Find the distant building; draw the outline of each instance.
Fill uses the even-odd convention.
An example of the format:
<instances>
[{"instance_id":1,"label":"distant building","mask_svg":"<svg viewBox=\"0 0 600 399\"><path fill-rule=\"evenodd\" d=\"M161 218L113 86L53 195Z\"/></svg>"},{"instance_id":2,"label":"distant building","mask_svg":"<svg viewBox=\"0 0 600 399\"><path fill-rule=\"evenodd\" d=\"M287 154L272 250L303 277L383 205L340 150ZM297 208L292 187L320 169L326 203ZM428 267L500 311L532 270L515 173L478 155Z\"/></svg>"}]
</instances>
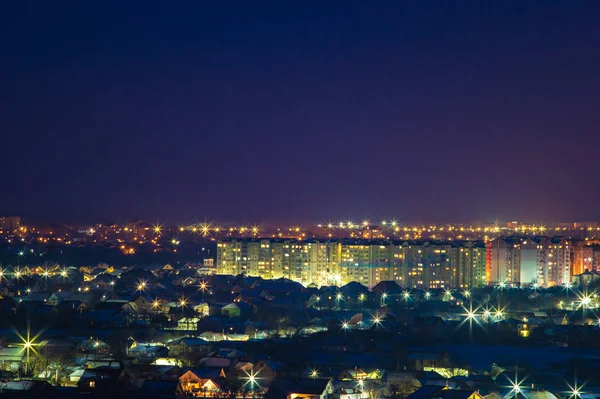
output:
<instances>
[{"instance_id":1,"label":"distant building","mask_svg":"<svg viewBox=\"0 0 600 399\"><path fill-rule=\"evenodd\" d=\"M572 275L580 274L586 271L593 271L600 272L600 243L597 241L582 241L571 247L571 253Z\"/></svg>"},{"instance_id":2,"label":"distant building","mask_svg":"<svg viewBox=\"0 0 600 399\"><path fill-rule=\"evenodd\" d=\"M521 237L514 236L499 238L488 244L490 255L490 283L505 283L517 286L523 286L535 284L545 287L563 284L570 281L571 269L571 244L562 237Z\"/></svg>"},{"instance_id":3,"label":"distant building","mask_svg":"<svg viewBox=\"0 0 600 399\"><path fill-rule=\"evenodd\" d=\"M587 270L580 274L574 275L573 278L573 282L575 285L586 286L590 284L591 283L595 283L599 281L600 281L600 275L598 272Z\"/></svg>"},{"instance_id":4,"label":"distant building","mask_svg":"<svg viewBox=\"0 0 600 399\"><path fill-rule=\"evenodd\" d=\"M482 286L486 284L486 249L484 243L480 241L440 242L436 241L401 241L354 239L319 240L269 239L238 239L228 238L219 241L217 245L217 273L235 275L242 274L270 279L283 277L308 285L342 285L352 282L358 282L368 287L372 287L383 281L392 280L409 289L462 288Z\"/></svg>"},{"instance_id":5,"label":"distant building","mask_svg":"<svg viewBox=\"0 0 600 399\"><path fill-rule=\"evenodd\" d=\"M18 216L1 216L0 219L0 229L3 230L18 230L21 225L21 218Z\"/></svg>"}]
</instances>

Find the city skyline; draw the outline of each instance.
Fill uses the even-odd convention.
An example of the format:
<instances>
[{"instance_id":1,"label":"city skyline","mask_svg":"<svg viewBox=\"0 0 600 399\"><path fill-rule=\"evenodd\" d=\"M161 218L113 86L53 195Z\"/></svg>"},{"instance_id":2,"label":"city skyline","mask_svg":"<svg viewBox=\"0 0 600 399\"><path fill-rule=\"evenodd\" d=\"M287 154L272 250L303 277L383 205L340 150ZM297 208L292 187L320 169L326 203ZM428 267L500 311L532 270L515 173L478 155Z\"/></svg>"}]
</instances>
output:
<instances>
[{"instance_id":1,"label":"city skyline","mask_svg":"<svg viewBox=\"0 0 600 399\"><path fill-rule=\"evenodd\" d=\"M445 222L455 220L600 220L600 190L595 182L598 115L593 97L600 87L598 75L600 35L596 23L600 10L598 2L540 4L516 1L493 4L473 1L457 4L343 2L264 5L191 3L165 8L154 1L114 9L106 4L75 4L67 9L46 4L13 3L3 6L4 61L0 67L4 90L0 96L0 128L3 132L4 193L0 198L0 214L18 214L39 222L91 223L95 221L139 219L180 222L196 217L253 222L299 223L305 220L339 220L350 215L380 219L387 217Z\"/></svg>"}]
</instances>

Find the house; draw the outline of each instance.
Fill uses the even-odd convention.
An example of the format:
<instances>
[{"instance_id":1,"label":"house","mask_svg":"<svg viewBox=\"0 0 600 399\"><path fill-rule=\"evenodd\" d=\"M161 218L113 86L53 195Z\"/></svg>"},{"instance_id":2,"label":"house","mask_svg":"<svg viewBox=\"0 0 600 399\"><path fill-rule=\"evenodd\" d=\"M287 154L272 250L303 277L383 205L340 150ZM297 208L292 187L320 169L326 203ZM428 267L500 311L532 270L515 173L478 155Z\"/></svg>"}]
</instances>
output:
<instances>
[{"instance_id":1,"label":"house","mask_svg":"<svg viewBox=\"0 0 600 399\"><path fill-rule=\"evenodd\" d=\"M286 378L276 378L267 392L264 397L266 399L329 399L335 393L330 379L312 378L298 378L294 379Z\"/></svg>"},{"instance_id":2,"label":"house","mask_svg":"<svg viewBox=\"0 0 600 399\"><path fill-rule=\"evenodd\" d=\"M585 286L589 285L590 283L594 283L600 281L600 273L595 272L597 271L592 271L586 270L586 271L582 273L577 275L573 275L572 280L574 285Z\"/></svg>"},{"instance_id":3,"label":"house","mask_svg":"<svg viewBox=\"0 0 600 399\"><path fill-rule=\"evenodd\" d=\"M451 366L451 361L449 355L446 353L436 353L419 352L415 353L412 353L407 356L407 367L412 370L423 370L428 371L437 368L447 368Z\"/></svg>"},{"instance_id":4,"label":"house","mask_svg":"<svg viewBox=\"0 0 600 399\"><path fill-rule=\"evenodd\" d=\"M182 338L172 342L168 344L171 357L172 356L185 356L198 357L205 356L211 353L213 348L213 344L203 339L197 338Z\"/></svg>"},{"instance_id":5,"label":"house","mask_svg":"<svg viewBox=\"0 0 600 399\"><path fill-rule=\"evenodd\" d=\"M153 311L153 302L151 299L141 295L138 297L130 304L132 308L133 309L137 311L137 313L149 313L152 309Z\"/></svg>"},{"instance_id":6,"label":"house","mask_svg":"<svg viewBox=\"0 0 600 399\"><path fill-rule=\"evenodd\" d=\"M146 380L168 380L177 381L182 373L180 367L176 365L133 364L126 366L122 374L127 377L132 381L134 386L141 387Z\"/></svg>"},{"instance_id":7,"label":"house","mask_svg":"<svg viewBox=\"0 0 600 399\"><path fill-rule=\"evenodd\" d=\"M151 361L158 358L167 356L169 352L166 346L161 343L147 342L140 342L134 341L127 351L128 356L144 361Z\"/></svg>"},{"instance_id":8,"label":"house","mask_svg":"<svg viewBox=\"0 0 600 399\"><path fill-rule=\"evenodd\" d=\"M108 394L119 391L122 387L121 381L119 379L123 370L122 363L117 367L104 366L91 369L86 369L81 376L77 383L77 388L80 393L97 394Z\"/></svg>"},{"instance_id":9,"label":"house","mask_svg":"<svg viewBox=\"0 0 600 399\"><path fill-rule=\"evenodd\" d=\"M198 323L200 319L196 317L184 317L177 321L177 328L178 330L189 331L196 331L198 327Z\"/></svg>"},{"instance_id":10,"label":"house","mask_svg":"<svg viewBox=\"0 0 600 399\"><path fill-rule=\"evenodd\" d=\"M234 303L231 303L221 308L221 313L223 316L230 317L240 317L241 315L241 310L238 304Z\"/></svg>"},{"instance_id":11,"label":"house","mask_svg":"<svg viewBox=\"0 0 600 399\"><path fill-rule=\"evenodd\" d=\"M55 392L55 387L46 381L40 380L20 380L16 381L0 381L0 394L22 393L24 394L26 392L28 396L31 395L45 395L51 394Z\"/></svg>"},{"instance_id":12,"label":"house","mask_svg":"<svg viewBox=\"0 0 600 399\"><path fill-rule=\"evenodd\" d=\"M276 377L281 374L284 365L280 362L269 360L264 361L260 361L256 364L254 368L254 372L259 378L267 381L272 380Z\"/></svg>"},{"instance_id":13,"label":"house","mask_svg":"<svg viewBox=\"0 0 600 399\"><path fill-rule=\"evenodd\" d=\"M179 378L179 384L182 392L192 395L200 393L204 395L209 394L209 396L213 396L219 389L218 379L225 378L224 370L203 368L204 369L193 369L186 372Z\"/></svg>"},{"instance_id":14,"label":"house","mask_svg":"<svg viewBox=\"0 0 600 399\"><path fill-rule=\"evenodd\" d=\"M8 370L17 371L23 361L25 354L22 346L12 345L6 347L0 347L0 369L4 370Z\"/></svg>"},{"instance_id":15,"label":"house","mask_svg":"<svg viewBox=\"0 0 600 399\"><path fill-rule=\"evenodd\" d=\"M197 313L202 317L206 317L209 316L210 312L210 308L208 303L200 303L200 304L193 306L193 310Z\"/></svg>"},{"instance_id":16,"label":"house","mask_svg":"<svg viewBox=\"0 0 600 399\"><path fill-rule=\"evenodd\" d=\"M363 370L359 368L353 368L342 371L338 377L339 380L363 380L367 378L368 374Z\"/></svg>"},{"instance_id":17,"label":"house","mask_svg":"<svg viewBox=\"0 0 600 399\"><path fill-rule=\"evenodd\" d=\"M358 389L350 387L340 387L335 390L333 397L335 399L366 399L369 397L368 393L362 391Z\"/></svg>"}]
</instances>

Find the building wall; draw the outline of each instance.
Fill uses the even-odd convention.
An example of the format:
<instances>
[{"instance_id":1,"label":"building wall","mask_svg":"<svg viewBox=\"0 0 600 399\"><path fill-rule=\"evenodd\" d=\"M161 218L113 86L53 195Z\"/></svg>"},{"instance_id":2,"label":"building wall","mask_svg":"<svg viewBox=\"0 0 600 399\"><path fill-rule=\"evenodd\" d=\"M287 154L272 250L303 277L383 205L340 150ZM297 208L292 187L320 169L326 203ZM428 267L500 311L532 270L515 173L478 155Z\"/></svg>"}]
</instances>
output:
<instances>
[{"instance_id":1,"label":"building wall","mask_svg":"<svg viewBox=\"0 0 600 399\"><path fill-rule=\"evenodd\" d=\"M490 275L489 282L496 284L502 282L518 286L529 285L536 283L541 286L548 287L561 284L570 281L571 271L571 253L569 241L559 237L550 238L546 237L506 237L497 239L488 245L488 254L490 261Z\"/></svg>"},{"instance_id":2,"label":"building wall","mask_svg":"<svg viewBox=\"0 0 600 399\"><path fill-rule=\"evenodd\" d=\"M291 239L225 239L218 242L217 249L217 274L244 274L266 278L287 278L304 284L329 285L342 285L354 281L359 282L368 287L373 287L382 281L394 280L407 289L464 288L484 285L486 272L486 249L483 243L464 242L458 243L446 243L422 241L416 242L395 242L384 240L319 240L299 241Z\"/></svg>"}]
</instances>

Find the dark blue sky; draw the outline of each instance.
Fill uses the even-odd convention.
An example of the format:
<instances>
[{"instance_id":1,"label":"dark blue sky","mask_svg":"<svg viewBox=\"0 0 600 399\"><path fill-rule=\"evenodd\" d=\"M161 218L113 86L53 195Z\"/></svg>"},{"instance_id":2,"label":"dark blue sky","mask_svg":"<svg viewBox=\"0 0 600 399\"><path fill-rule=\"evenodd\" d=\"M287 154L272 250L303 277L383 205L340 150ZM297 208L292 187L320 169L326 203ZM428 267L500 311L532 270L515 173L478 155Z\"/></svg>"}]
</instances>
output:
<instances>
[{"instance_id":1,"label":"dark blue sky","mask_svg":"<svg viewBox=\"0 0 600 399\"><path fill-rule=\"evenodd\" d=\"M600 219L599 151L600 1L348 1L195 2L4 2L0 8L0 106L2 185L0 213L19 213L31 221L85 222L139 218L169 222L208 220L250 222L396 218L413 221L520 219L532 221Z\"/></svg>"}]
</instances>

